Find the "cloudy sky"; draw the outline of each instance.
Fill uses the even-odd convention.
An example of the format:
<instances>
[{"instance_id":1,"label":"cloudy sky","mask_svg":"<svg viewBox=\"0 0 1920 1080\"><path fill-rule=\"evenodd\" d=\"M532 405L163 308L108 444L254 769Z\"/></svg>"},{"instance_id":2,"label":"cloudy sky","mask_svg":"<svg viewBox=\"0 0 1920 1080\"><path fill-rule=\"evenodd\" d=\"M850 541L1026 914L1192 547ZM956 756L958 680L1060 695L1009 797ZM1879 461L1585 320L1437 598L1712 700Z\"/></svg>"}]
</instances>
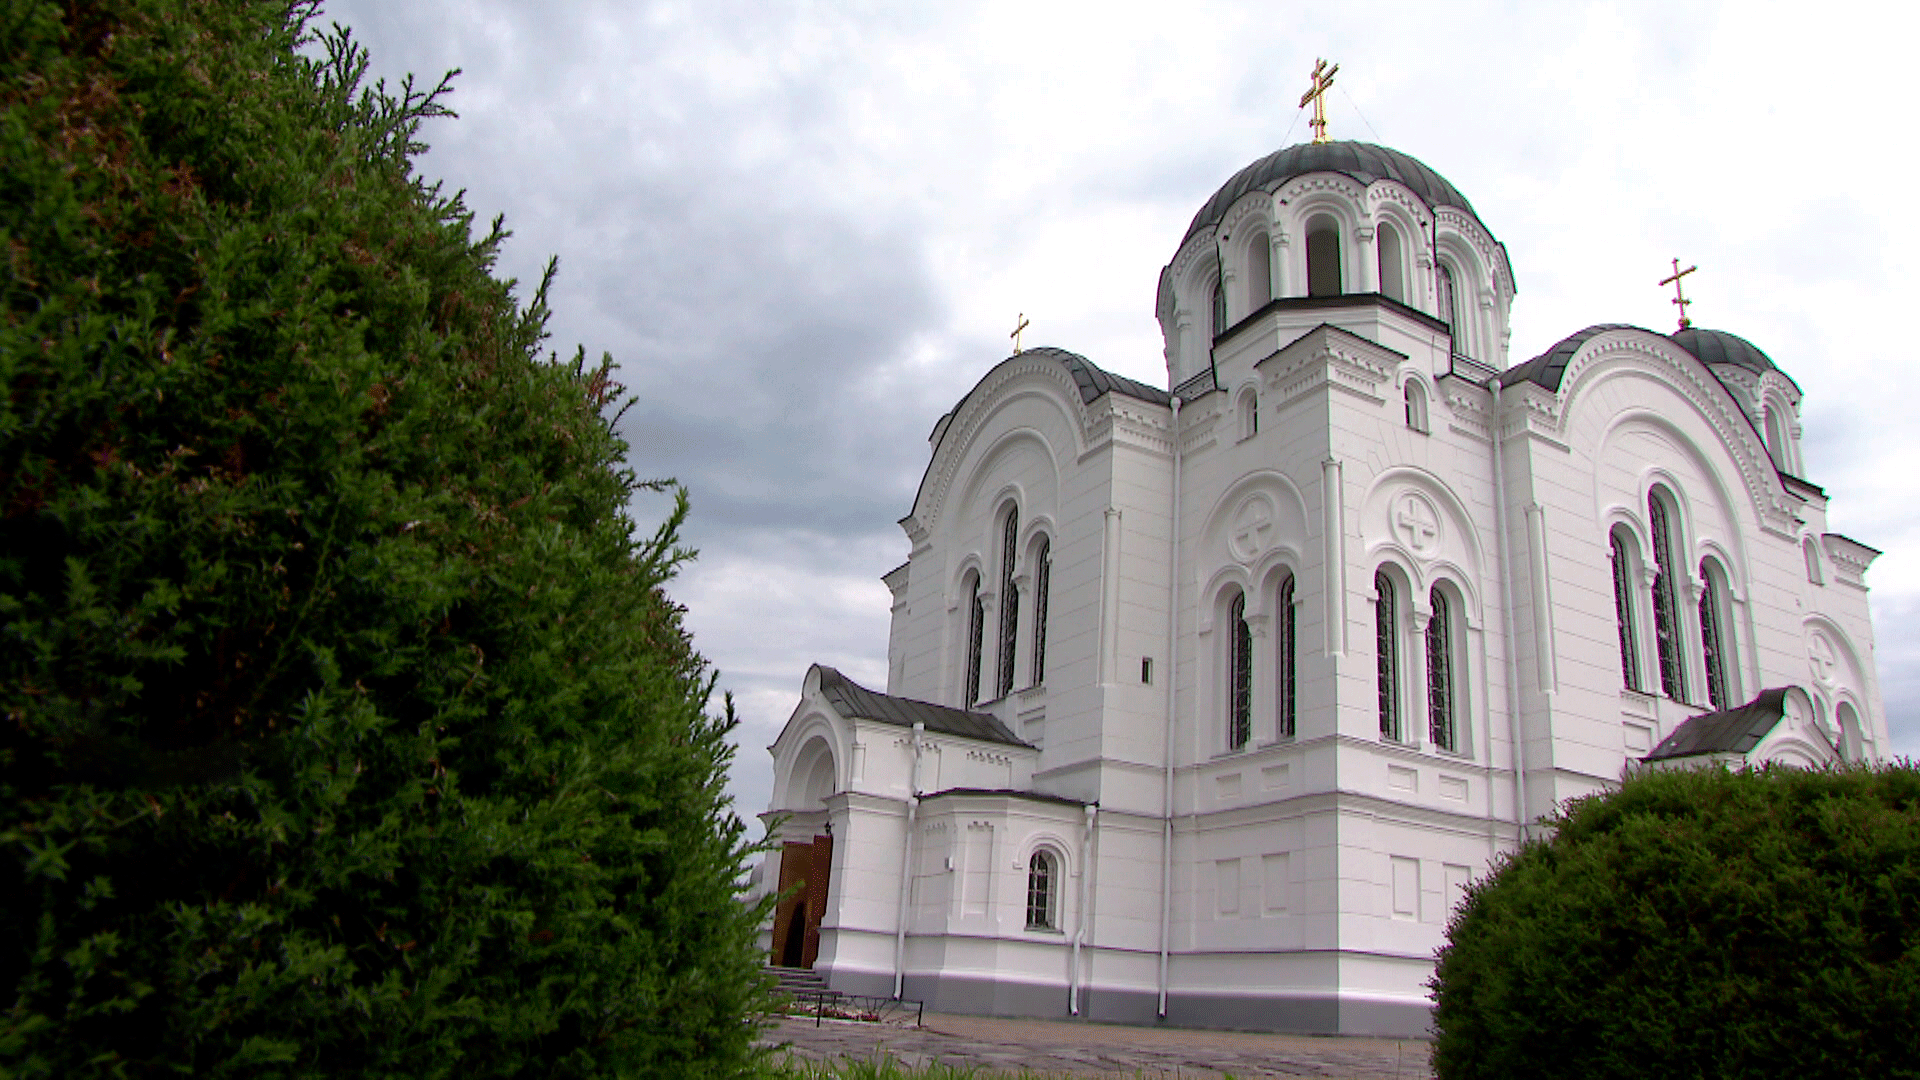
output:
<instances>
[{"instance_id":1,"label":"cloudy sky","mask_svg":"<svg viewBox=\"0 0 1920 1080\"><path fill-rule=\"evenodd\" d=\"M1396 146L1450 178L1509 250L1519 283L1510 354L1517 363L1595 321L1672 329L1671 293L1656 285L1675 255L1701 269L1689 279L1696 323L1745 335L1802 386L1807 472L1831 494L1830 527L1888 552L1871 569L1881 680L1898 752L1920 754L1920 443L1907 322L1920 289L1920 222L1902 188L1912 174L1914 8L1890 5L1419 3L813 3L332 0L324 17L350 27L387 80L462 69L451 103L461 118L430 123L424 171L462 189L483 220L503 211L514 233L502 269L528 282L556 255L554 347L612 353L639 401L624 420L636 470L689 486L698 559L673 590L743 716L732 786L744 816L764 809L772 781L767 746L793 707L806 666L816 660L883 687L888 596L878 579L908 552L896 520L909 510L935 420L1002 357L1017 313L1033 320L1024 344L1069 347L1112 371L1165 384L1153 306L1156 278L1196 209L1236 169L1310 133L1296 104L1318 55L1342 65L1329 105L1333 135Z\"/></svg>"}]
</instances>

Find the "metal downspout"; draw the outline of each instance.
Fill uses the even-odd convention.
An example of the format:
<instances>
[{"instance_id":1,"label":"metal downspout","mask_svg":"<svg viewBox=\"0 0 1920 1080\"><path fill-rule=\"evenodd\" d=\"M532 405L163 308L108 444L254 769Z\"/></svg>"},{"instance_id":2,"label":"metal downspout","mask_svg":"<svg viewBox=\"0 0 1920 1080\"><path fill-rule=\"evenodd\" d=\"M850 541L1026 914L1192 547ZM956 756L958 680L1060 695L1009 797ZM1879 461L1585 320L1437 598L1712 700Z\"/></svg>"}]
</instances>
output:
<instances>
[{"instance_id":1,"label":"metal downspout","mask_svg":"<svg viewBox=\"0 0 1920 1080\"><path fill-rule=\"evenodd\" d=\"M1080 852L1081 861L1078 888L1069 985L1069 1013L1074 1016L1080 1015L1079 988L1082 943L1085 939L1089 890L1092 871L1092 838L1098 806L1096 802L1085 806Z\"/></svg>"},{"instance_id":2,"label":"metal downspout","mask_svg":"<svg viewBox=\"0 0 1920 1080\"><path fill-rule=\"evenodd\" d=\"M1527 840L1526 780L1526 757L1520 712L1517 643L1514 630L1513 603L1513 584L1508 537L1508 512L1504 480L1502 436L1504 421L1501 411L1501 382L1497 374L1491 382L1493 399L1491 421L1496 521L1496 538L1502 590L1501 614L1505 641L1505 671L1507 706L1513 750L1515 798L1514 814L1520 842Z\"/></svg>"},{"instance_id":3,"label":"metal downspout","mask_svg":"<svg viewBox=\"0 0 1920 1080\"><path fill-rule=\"evenodd\" d=\"M912 871L913 842L917 812L920 768L924 722L917 722L913 725L912 744L913 761L911 765L909 794L906 801L902 864L897 907L897 921L894 955L894 979L893 998L901 1001L903 994L904 972L904 949Z\"/></svg>"},{"instance_id":4,"label":"metal downspout","mask_svg":"<svg viewBox=\"0 0 1920 1080\"><path fill-rule=\"evenodd\" d=\"M1171 884L1174 800L1174 735L1178 662L1178 593L1180 544L1181 444L1179 422L1182 401L1177 394L1171 397L1171 425L1172 459L1169 573L1168 650L1166 681L1166 717L1163 750L1163 838L1157 1016L1163 1020L1167 1014L1169 963Z\"/></svg>"}]
</instances>

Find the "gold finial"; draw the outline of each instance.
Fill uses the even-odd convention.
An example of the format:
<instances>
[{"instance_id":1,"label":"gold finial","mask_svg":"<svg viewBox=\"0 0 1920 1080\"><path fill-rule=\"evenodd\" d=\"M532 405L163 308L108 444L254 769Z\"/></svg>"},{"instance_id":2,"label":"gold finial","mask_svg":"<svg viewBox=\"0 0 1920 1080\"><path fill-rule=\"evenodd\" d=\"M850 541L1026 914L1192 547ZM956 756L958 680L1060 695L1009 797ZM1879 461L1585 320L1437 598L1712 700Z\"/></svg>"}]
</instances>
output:
<instances>
[{"instance_id":1,"label":"gold finial","mask_svg":"<svg viewBox=\"0 0 1920 1080\"><path fill-rule=\"evenodd\" d=\"M1014 354L1017 355L1023 351L1021 347L1021 333L1031 325L1022 312L1018 317L1016 326L1009 336L1014 342Z\"/></svg>"},{"instance_id":2,"label":"gold finial","mask_svg":"<svg viewBox=\"0 0 1920 1080\"><path fill-rule=\"evenodd\" d=\"M1303 108L1311 102L1315 108L1310 124L1315 133L1312 141L1317 144L1331 141L1326 134L1327 123L1324 105L1324 94L1332 85L1338 69L1338 63L1329 68L1325 59L1317 59L1311 77L1311 87L1302 97L1299 104Z\"/></svg>"},{"instance_id":3,"label":"gold finial","mask_svg":"<svg viewBox=\"0 0 1920 1080\"><path fill-rule=\"evenodd\" d=\"M1691 323L1686 314L1687 306L1693 302L1684 297L1681 278L1697 270L1697 266L1689 266L1686 270L1679 269L1677 257L1672 260L1673 274L1658 283L1664 285L1671 283L1675 288L1676 296L1671 302L1680 307L1679 329L1684 330L1690 327Z\"/></svg>"}]
</instances>

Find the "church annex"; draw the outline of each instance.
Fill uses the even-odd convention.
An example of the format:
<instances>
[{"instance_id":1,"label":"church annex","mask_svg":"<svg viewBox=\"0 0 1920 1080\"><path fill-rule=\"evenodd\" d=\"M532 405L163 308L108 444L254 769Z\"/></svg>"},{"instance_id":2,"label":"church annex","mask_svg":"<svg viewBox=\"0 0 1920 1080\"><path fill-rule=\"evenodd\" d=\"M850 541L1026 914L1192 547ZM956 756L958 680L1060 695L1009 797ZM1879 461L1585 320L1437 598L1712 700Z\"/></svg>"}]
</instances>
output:
<instances>
[{"instance_id":1,"label":"church annex","mask_svg":"<svg viewBox=\"0 0 1920 1080\"><path fill-rule=\"evenodd\" d=\"M1002 360L932 429L930 462L904 527L911 555L884 578L894 598L885 692L816 665L773 752L778 847L764 867L766 887L793 887L767 931L770 960L816 968L837 990L919 999L947 1011L1310 1032L1417 1034L1427 1029L1433 955L1458 892L1561 800L1609 788L1626 770L1708 760L1816 765L1881 757L1889 746L1863 575L1878 552L1826 529L1826 495L1803 474L1797 384L1758 348L1730 332L1591 325L1523 363L1508 363L1508 317L1516 286L1507 252L1454 186L1411 156L1361 142L1292 145L1247 166L1204 203L1161 273L1156 297L1168 371L1165 389L1114 376L1074 352L1038 347Z\"/></svg>"}]
</instances>

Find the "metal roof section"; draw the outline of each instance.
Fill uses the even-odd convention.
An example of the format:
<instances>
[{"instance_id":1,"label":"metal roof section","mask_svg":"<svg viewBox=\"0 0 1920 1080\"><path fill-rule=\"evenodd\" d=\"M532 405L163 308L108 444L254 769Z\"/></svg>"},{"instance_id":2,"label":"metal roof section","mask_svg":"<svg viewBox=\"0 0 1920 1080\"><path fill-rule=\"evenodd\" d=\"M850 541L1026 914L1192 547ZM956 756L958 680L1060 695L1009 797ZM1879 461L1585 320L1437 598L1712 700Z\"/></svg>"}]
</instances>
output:
<instances>
[{"instance_id":1,"label":"metal roof section","mask_svg":"<svg viewBox=\"0 0 1920 1080\"><path fill-rule=\"evenodd\" d=\"M1531 381L1553 392L1558 392L1566 367L1576 352L1591 338L1605 332L1617 330L1641 329L1627 324L1596 324L1563 338L1547 351L1500 374L1498 380L1501 386L1511 386L1524 381Z\"/></svg>"},{"instance_id":2,"label":"metal roof section","mask_svg":"<svg viewBox=\"0 0 1920 1080\"><path fill-rule=\"evenodd\" d=\"M1079 390L1083 404L1091 404L1100 397L1111 392L1165 406L1170 404L1170 394L1165 390L1105 371L1081 355L1053 347L1038 347L1015 354L1021 356L1040 356L1056 360L1065 366Z\"/></svg>"},{"instance_id":3,"label":"metal roof section","mask_svg":"<svg viewBox=\"0 0 1920 1080\"><path fill-rule=\"evenodd\" d=\"M1766 689L1747 704L1690 718L1681 724L1641 760L1647 762L1721 753L1744 755L1756 747L1784 716L1784 703L1789 687Z\"/></svg>"},{"instance_id":4,"label":"metal roof section","mask_svg":"<svg viewBox=\"0 0 1920 1080\"><path fill-rule=\"evenodd\" d=\"M860 686L832 667L818 665L820 694L843 717L870 720L909 728L919 722L930 732L1032 749L1032 745L1023 741L991 714L963 710L876 692Z\"/></svg>"},{"instance_id":5,"label":"metal roof section","mask_svg":"<svg viewBox=\"0 0 1920 1080\"><path fill-rule=\"evenodd\" d=\"M984 788L954 787L920 796L923 803L948 796L972 796L1001 797L1068 806L1086 807L1088 802L1063 796L1010 788Z\"/></svg>"},{"instance_id":6,"label":"metal roof section","mask_svg":"<svg viewBox=\"0 0 1920 1080\"><path fill-rule=\"evenodd\" d=\"M1745 339L1732 333L1689 326L1668 336L1671 340L1710 367L1729 364L1763 375L1768 372L1777 372L1792 384L1793 380L1762 351Z\"/></svg>"},{"instance_id":7,"label":"metal roof section","mask_svg":"<svg viewBox=\"0 0 1920 1080\"><path fill-rule=\"evenodd\" d=\"M1381 179L1391 179L1407 187L1431 210L1441 206L1455 207L1480 220L1468 201L1450 182L1419 160L1399 151L1369 143L1353 141L1334 141L1326 143L1305 143L1283 148L1243 168L1227 181L1199 210L1182 240L1182 246L1200 230L1218 224L1228 209L1243 196L1256 189L1270 191L1299 176L1322 171L1345 175L1367 185Z\"/></svg>"}]
</instances>

